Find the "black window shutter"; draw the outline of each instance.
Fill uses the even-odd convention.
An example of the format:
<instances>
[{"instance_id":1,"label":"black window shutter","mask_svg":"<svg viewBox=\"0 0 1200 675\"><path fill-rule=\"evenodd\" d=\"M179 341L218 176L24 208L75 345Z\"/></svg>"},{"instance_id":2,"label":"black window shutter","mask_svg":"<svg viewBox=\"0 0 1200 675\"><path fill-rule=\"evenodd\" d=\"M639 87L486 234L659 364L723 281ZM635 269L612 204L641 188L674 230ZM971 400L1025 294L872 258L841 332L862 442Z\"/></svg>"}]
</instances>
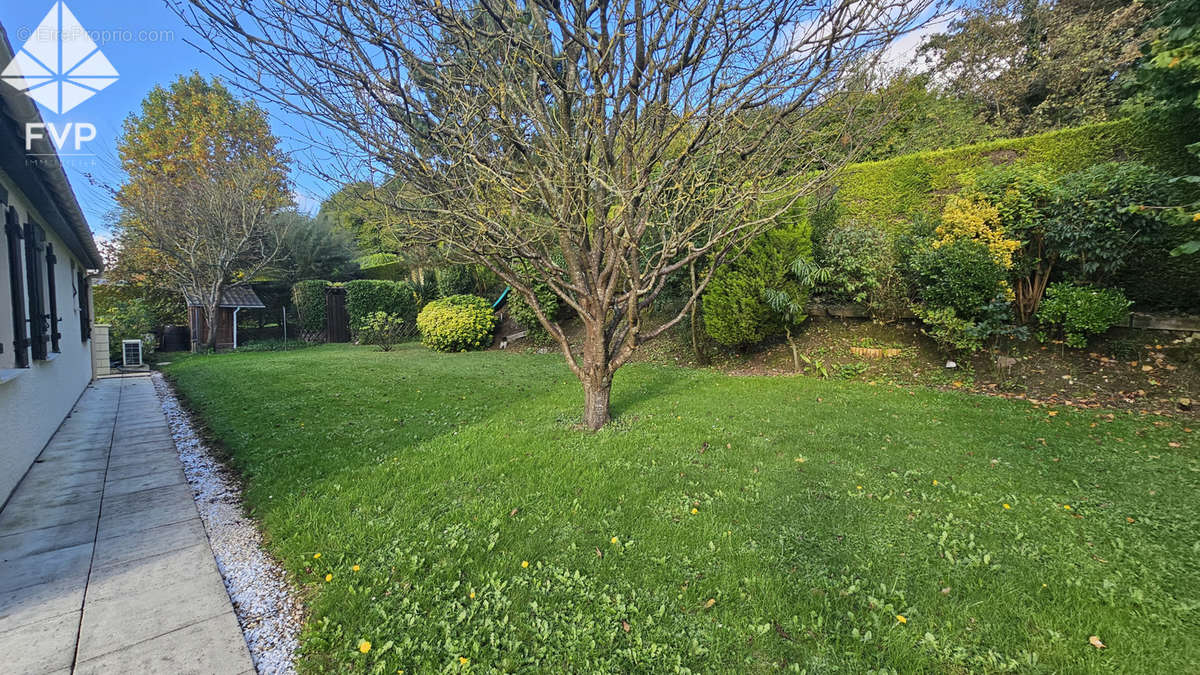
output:
<instances>
[{"instance_id":1,"label":"black window shutter","mask_svg":"<svg viewBox=\"0 0 1200 675\"><path fill-rule=\"evenodd\" d=\"M25 231L26 274L28 288L29 308L30 344L33 360L45 360L48 354L47 347L49 327L44 304L43 282L44 278L42 259L39 255L45 235L39 226L31 222L26 222L24 227Z\"/></svg>"},{"instance_id":2,"label":"black window shutter","mask_svg":"<svg viewBox=\"0 0 1200 675\"><path fill-rule=\"evenodd\" d=\"M29 367L27 329L25 314L25 297L22 270L21 242L22 234L16 209L10 206L5 213L5 232L7 241L14 340L13 344L16 367Z\"/></svg>"},{"instance_id":3,"label":"black window shutter","mask_svg":"<svg viewBox=\"0 0 1200 675\"><path fill-rule=\"evenodd\" d=\"M51 349L54 353L61 353L60 342L61 334L59 330L59 323L61 319L58 314L55 271L56 257L53 251L52 244L46 243L46 273L49 309L49 321Z\"/></svg>"},{"instance_id":4,"label":"black window shutter","mask_svg":"<svg viewBox=\"0 0 1200 675\"><path fill-rule=\"evenodd\" d=\"M81 341L87 341L91 336L91 329L89 311L88 292L89 288L84 270L80 269L77 273L79 306L80 314Z\"/></svg>"}]
</instances>

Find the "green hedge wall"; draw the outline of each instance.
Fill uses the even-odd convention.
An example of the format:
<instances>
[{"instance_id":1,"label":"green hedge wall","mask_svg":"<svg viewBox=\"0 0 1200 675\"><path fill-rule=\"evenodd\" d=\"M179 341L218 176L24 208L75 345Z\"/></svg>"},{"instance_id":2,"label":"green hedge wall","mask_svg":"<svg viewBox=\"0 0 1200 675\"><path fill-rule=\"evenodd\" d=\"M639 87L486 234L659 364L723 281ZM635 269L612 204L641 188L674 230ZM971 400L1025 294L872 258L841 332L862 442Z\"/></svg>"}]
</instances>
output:
<instances>
[{"instance_id":1,"label":"green hedge wall","mask_svg":"<svg viewBox=\"0 0 1200 675\"><path fill-rule=\"evenodd\" d=\"M414 329L418 305L417 295L410 283L384 280L361 279L344 283L346 291L346 308L351 329L354 333L364 318L371 313L380 312L399 315L409 330Z\"/></svg>"},{"instance_id":2,"label":"green hedge wall","mask_svg":"<svg viewBox=\"0 0 1200 675\"><path fill-rule=\"evenodd\" d=\"M872 223L894 234L904 230L913 213L939 213L946 197L959 191L966 179L979 169L991 165L1015 162L1044 164L1062 175L1106 161L1137 160L1156 166L1172 174L1182 173L1190 168L1192 159L1168 130L1150 128L1129 118L1036 135L942 150L910 154L882 161L849 165L837 182L836 198L840 210L839 217Z\"/></svg>"},{"instance_id":3,"label":"green hedge wall","mask_svg":"<svg viewBox=\"0 0 1200 675\"><path fill-rule=\"evenodd\" d=\"M906 233L915 215L938 216L947 197L959 191L975 172L988 166L1011 163L1036 163L1050 168L1052 174L1064 175L1107 161L1141 161L1172 175L1197 174L1200 168L1172 129L1133 119L1123 119L1042 134L935 151L910 154L881 161L848 165L837 181L833 207L810 213L815 236L822 236L827 223L834 221L872 224L894 236ZM1187 256L1171 258L1162 250L1134 252L1139 262L1132 263L1129 273L1116 280L1139 309L1200 312L1200 267ZM1193 233L1179 227L1174 237L1182 241Z\"/></svg>"},{"instance_id":4,"label":"green hedge wall","mask_svg":"<svg viewBox=\"0 0 1200 675\"><path fill-rule=\"evenodd\" d=\"M326 289L330 286L330 282L325 280L304 280L294 284L292 288L292 302L298 313L300 326L303 331L310 333L317 333L325 329L326 317L326 304L325 295Z\"/></svg>"}]
</instances>

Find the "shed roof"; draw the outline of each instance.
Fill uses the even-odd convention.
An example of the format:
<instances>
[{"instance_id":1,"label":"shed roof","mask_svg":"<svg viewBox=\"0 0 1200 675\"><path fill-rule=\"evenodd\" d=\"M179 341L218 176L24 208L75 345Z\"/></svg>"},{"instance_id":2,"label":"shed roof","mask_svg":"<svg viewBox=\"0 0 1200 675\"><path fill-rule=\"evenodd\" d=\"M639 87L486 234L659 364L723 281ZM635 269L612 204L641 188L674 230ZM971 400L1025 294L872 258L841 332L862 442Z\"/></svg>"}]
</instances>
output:
<instances>
[{"instance_id":1,"label":"shed roof","mask_svg":"<svg viewBox=\"0 0 1200 675\"><path fill-rule=\"evenodd\" d=\"M250 285L231 285L224 289L219 306L231 308L248 308L261 309L266 307ZM189 306L201 306L201 302L194 298L188 296L187 301Z\"/></svg>"}]
</instances>

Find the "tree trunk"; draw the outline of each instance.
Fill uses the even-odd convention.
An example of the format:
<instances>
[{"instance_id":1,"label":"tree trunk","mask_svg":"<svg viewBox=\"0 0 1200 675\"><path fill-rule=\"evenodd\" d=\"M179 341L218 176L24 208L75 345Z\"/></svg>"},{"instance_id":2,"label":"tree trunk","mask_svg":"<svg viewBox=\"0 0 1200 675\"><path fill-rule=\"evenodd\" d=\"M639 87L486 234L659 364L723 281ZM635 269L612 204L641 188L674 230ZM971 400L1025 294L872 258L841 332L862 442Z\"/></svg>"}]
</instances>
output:
<instances>
[{"instance_id":1,"label":"tree trunk","mask_svg":"<svg viewBox=\"0 0 1200 675\"><path fill-rule=\"evenodd\" d=\"M583 349L583 365L580 379L584 390L585 402L583 425L588 429L594 431L603 427L610 419L609 404L611 385L611 375L608 371L608 358L606 337L603 322L588 322L585 327L585 335Z\"/></svg>"},{"instance_id":2,"label":"tree trunk","mask_svg":"<svg viewBox=\"0 0 1200 675\"><path fill-rule=\"evenodd\" d=\"M699 301L695 301L691 303L690 312L690 323L692 347L697 364L702 366L708 365L709 361L707 353L705 352L700 334L698 310ZM690 281L692 294L694 297L696 290L696 264L694 260L689 266Z\"/></svg>"},{"instance_id":3,"label":"tree trunk","mask_svg":"<svg viewBox=\"0 0 1200 675\"><path fill-rule=\"evenodd\" d=\"M798 349L791 332L790 327L785 327L787 341L789 345L792 355L794 367L794 372L800 372L800 362Z\"/></svg>"},{"instance_id":4,"label":"tree trunk","mask_svg":"<svg viewBox=\"0 0 1200 675\"><path fill-rule=\"evenodd\" d=\"M219 302L203 308L206 314L207 326L207 333L205 341L205 345L209 351L216 351L218 335L219 309Z\"/></svg>"},{"instance_id":5,"label":"tree trunk","mask_svg":"<svg viewBox=\"0 0 1200 675\"><path fill-rule=\"evenodd\" d=\"M583 423L586 428L593 431L598 430L610 421L609 403L611 387L611 380L606 378L601 381L587 381L583 383L585 398L585 406Z\"/></svg>"}]
</instances>

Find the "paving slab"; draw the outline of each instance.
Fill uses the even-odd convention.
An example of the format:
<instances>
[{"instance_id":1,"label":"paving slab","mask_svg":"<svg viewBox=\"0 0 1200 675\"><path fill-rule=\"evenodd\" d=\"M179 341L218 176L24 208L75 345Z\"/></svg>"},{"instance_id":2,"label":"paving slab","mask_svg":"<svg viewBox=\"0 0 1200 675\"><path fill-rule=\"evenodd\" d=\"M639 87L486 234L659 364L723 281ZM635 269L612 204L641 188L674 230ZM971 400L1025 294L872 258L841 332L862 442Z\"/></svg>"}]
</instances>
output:
<instances>
[{"instance_id":1,"label":"paving slab","mask_svg":"<svg viewBox=\"0 0 1200 675\"><path fill-rule=\"evenodd\" d=\"M59 673L253 673L252 661L216 564L150 377L100 379L90 386L0 512L0 672L55 675Z\"/></svg>"}]
</instances>

